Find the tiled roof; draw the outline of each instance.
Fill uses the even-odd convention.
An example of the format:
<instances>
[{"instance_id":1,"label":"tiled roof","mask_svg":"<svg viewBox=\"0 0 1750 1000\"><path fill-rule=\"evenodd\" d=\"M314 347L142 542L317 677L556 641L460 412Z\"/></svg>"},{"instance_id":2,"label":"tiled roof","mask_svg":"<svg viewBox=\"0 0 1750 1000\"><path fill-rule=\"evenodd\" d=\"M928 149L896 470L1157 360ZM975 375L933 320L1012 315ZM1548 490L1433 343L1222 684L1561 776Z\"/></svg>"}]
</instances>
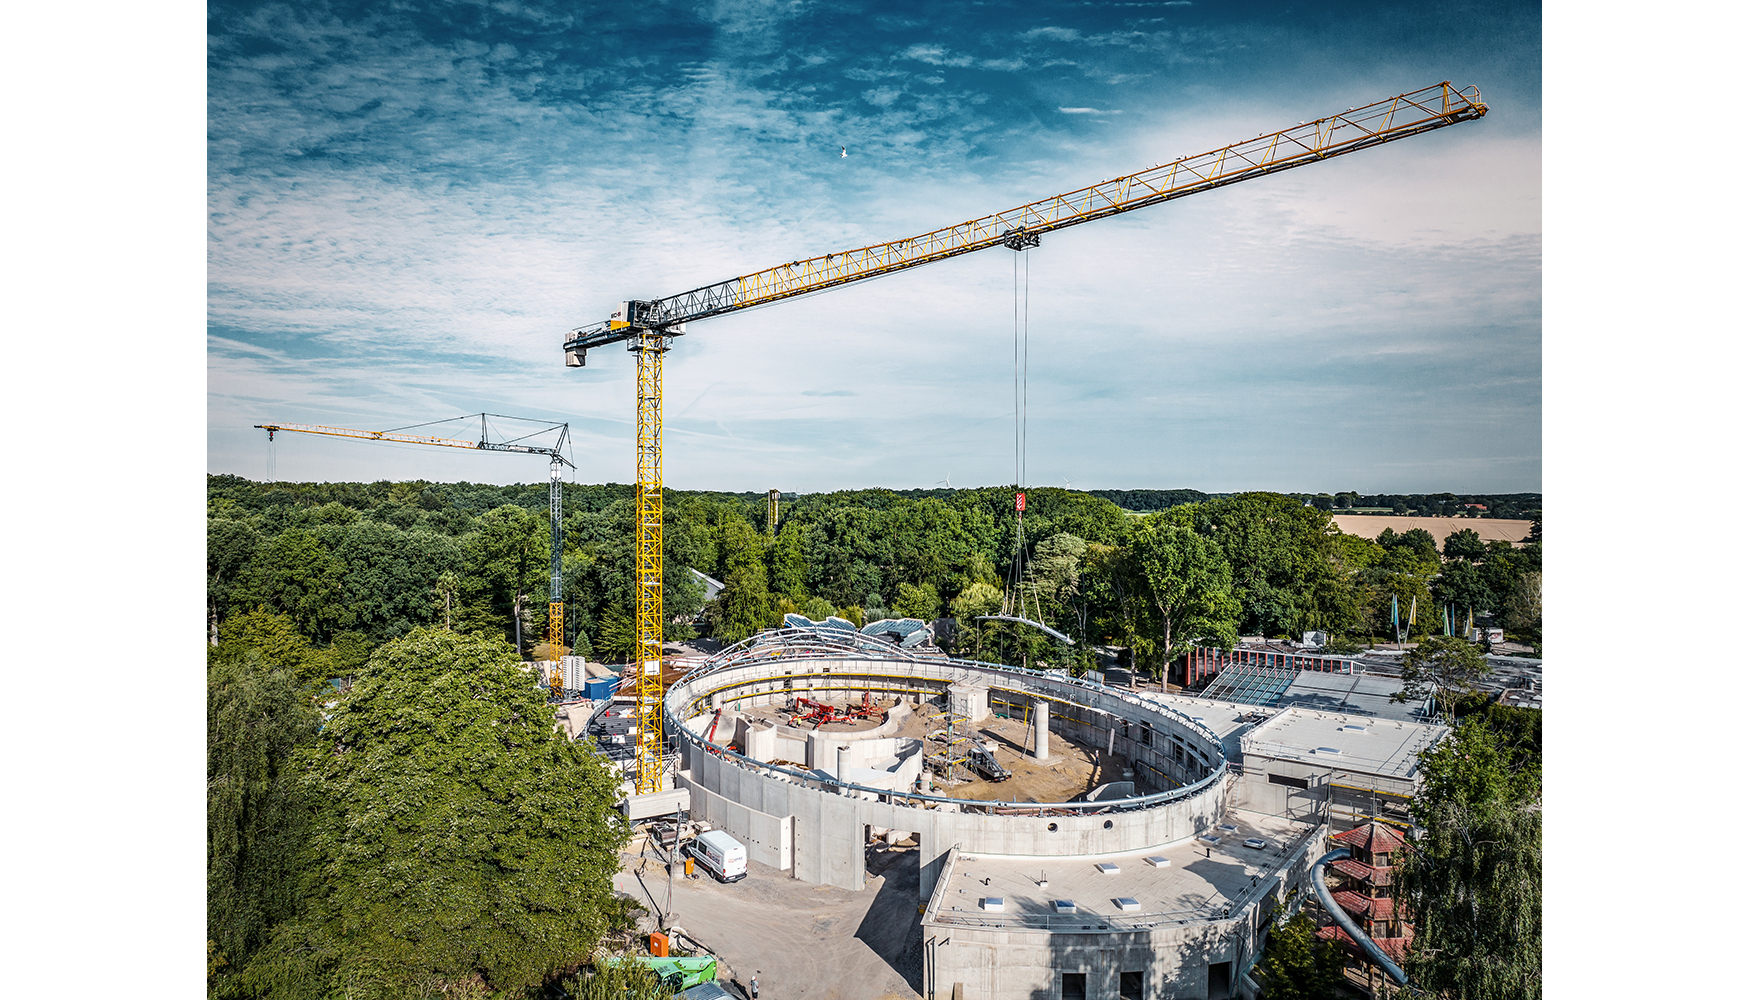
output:
<instances>
[{"instance_id":1,"label":"tiled roof","mask_svg":"<svg viewBox=\"0 0 1750 1000\"><path fill-rule=\"evenodd\" d=\"M1334 940L1347 951L1359 955L1361 951L1358 945L1339 927L1332 925L1317 929L1316 938L1325 941ZM1402 962L1406 954L1412 938L1407 936L1396 938L1375 938L1374 942L1391 958L1397 962Z\"/></svg>"},{"instance_id":2,"label":"tiled roof","mask_svg":"<svg viewBox=\"0 0 1750 1000\"><path fill-rule=\"evenodd\" d=\"M1392 869L1385 867L1367 865L1351 858L1345 858L1332 863L1332 867L1346 875L1373 885L1382 886L1390 886Z\"/></svg>"},{"instance_id":3,"label":"tiled roof","mask_svg":"<svg viewBox=\"0 0 1750 1000\"><path fill-rule=\"evenodd\" d=\"M1396 914L1396 902L1389 898L1374 899L1349 890L1342 890L1332 894L1335 902L1344 909L1359 916L1365 916L1371 919L1390 919Z\"/></svg>"},{"instance_id":4,"label":"tiled roof","mask_svg":"<svg viewBox=\"0 0 1750 1000\"><path fill-rule=\"evenodd\" d=\"M1395 852L1403 847L1404 841L1396 831L1380 823L1373 822L1333 836L1332 839L1358 849L1372 853L1385 852Z\"/></svg>"}]
</instances>

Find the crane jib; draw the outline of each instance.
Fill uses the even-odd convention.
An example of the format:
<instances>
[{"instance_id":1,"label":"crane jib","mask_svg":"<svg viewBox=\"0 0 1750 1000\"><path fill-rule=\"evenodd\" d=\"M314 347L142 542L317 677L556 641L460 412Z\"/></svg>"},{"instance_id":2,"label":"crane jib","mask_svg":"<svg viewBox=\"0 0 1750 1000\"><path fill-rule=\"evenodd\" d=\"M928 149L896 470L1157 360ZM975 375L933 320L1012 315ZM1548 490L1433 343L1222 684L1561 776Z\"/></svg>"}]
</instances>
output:
<instances>
[{"instance_id":1,"label":"crane jib","mask_svg":"<svg viewBox=\"0 0 1750 1000\"><path fill-rule=\"evenodd\" d=\"M626 303L626 313L613 321L574 329L563 344L581 365L583 350L636 338L640 329L678 333L681 324L790 298L997 246L1034 247L1042 234L1323 160L1484 116L1488 110L1474 87L1461 90L1443 83L1169 163L910 238L792 262L661 299Z\"/></svg>"}]
</instances>

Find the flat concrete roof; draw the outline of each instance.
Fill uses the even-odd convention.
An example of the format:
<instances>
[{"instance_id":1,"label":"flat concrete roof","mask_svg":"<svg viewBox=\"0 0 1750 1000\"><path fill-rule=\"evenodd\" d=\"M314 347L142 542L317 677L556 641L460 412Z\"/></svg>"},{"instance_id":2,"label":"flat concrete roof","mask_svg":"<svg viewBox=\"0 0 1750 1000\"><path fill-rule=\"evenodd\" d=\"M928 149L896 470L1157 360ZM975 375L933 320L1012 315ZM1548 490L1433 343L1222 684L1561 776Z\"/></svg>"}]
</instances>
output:
<instances>
[{"instance_id":1,"label":"flat concrete roof","mask_svg":"<svg viewBox=\"0 0 1750 1000\"><path fill-rule=\"evenodd\" d=\"M1297 761L1315 766L1406 779L1411 778L1418 763L1416 755L1440 741L1451 729L1443 725L1294 708L1285 709L1243 737L1245 755Z\"/></svg>"},{"instance_id":2,"label":"flat concrete roof","mask_svg":"<svg viewBox=\"0 0 1750 1000\"><path fill-rule=\"evenodd\" d=\"M1271 711L1258 706L1198 697L1150 691L1136 691L1137 695L1164 705L1202 722L1222 740L1225 755L1231 760L1238 760L1241 749L1240 736L1256 723L1246 716L1256 717L1258 713Z\"/></svg>"},{"instance_id":3,"label":"flat concrete roof","mask_svg":"<svg viewBox=\"0 0 1750 1000\"><path fill-rule=\"evenodd\" d=\"M1271 815L1235 810L1222 820L1234 830L1212 829L1213 843L1196 838L1153 850L1089 858L1012 858L962 854L940 876L947 881L923 920L930 922L1069 932L1128 930L1222 919L1236 903L1243 905L1291 858L1313 826ZM987 910L981 905L985 899L1002 899L1001 912ZM1055 904L1062 899L1074 902L1075 913L1060 913ZM1243 846L1246 838L1263 838L1264 849ZM1166 860L1162 866L1149 863L1150 856ZM1116 871L1107 875L1099 866L1115 866Z\"/></svg>"}]
</instances>

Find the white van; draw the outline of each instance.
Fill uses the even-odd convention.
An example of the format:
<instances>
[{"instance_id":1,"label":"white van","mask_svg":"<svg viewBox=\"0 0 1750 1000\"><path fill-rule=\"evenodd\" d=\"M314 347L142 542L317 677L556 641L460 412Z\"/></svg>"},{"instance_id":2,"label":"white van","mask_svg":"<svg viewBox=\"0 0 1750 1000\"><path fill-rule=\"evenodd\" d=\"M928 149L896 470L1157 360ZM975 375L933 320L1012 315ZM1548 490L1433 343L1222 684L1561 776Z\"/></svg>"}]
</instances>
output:
<instances>
[{"instance_id":1,"label":"white van","mask_svg":"<svg viewBox=\"0 0 1750 1000\"><path fill-rule=\"evenodd\" d=\"M731 883L745 878L747 874L747 852L746 847L722 830L713 830L701 834L687 845L687 851L715 878L721 882Z\"/></svg>"}]
</instances>

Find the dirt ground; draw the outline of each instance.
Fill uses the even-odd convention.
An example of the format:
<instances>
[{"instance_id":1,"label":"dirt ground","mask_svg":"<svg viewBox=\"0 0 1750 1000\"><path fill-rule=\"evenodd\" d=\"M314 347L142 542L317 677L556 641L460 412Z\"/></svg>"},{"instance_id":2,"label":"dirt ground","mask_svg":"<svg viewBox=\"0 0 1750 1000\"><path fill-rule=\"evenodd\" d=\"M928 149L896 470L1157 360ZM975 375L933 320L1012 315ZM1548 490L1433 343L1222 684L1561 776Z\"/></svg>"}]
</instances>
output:
<instances>
[{"instance_id":1,"label":"dirt ground","mask_svg":"<svg viewBox=\"0 0 1750 1000\"><path fill-rule=\"evenodd\" d=\"M1124 761L1119 756L1106 754L1103 748L1088 748L1054 733L1050 735L1050 759L1040 763L1031 756L1031 734L1026 722L992 715L974 729L977 737L995 743L997 760L1013 777L1000 783L978 778L951 785L936 776L937 794L984 801L1066 802L1104 783L1123 780ZM913 713L897 733L897 737L926 740L930 733L943 729L943 722L931 719L927 708ZM826 732L852 732L873 729L886 720L884 714L870 719L828 723L820 729ZM771 706L750 710L752 717L788 725L791 715ZM876 700L875 706L883 713L893 705L892 700ZM841 699L821 699L842 708ZM800 727L812 731L812 723Z\"/></svg>"},{"instance_id":2,"label":"dirt ground","mask_svg":"<svg viewBox=\"0 0 1750 1000\"><path fill-rule=\"evenodd\" d=\"M747 879L724 885L705 875L675 877L671 905L667 870L656 856L626 855L614 887L630 895L648 911L640 921L645 930L655 929L659 913L671 914L666 926L679 927L718 959L720 984L746 998L749 979L758 976L762 998L829 1000L911 1000L922 995L922 936L918 921L918 853L915 845L895 849L870 847L867 857L870 875L862 893L793 880L788 874L750 861Z\"/></svg>"},{"instance_id":3,"label":"dirt ground","mask_svg":"<svg viewBox=\"0 0 1750 1000\"><path fill-rule=\"evenodd\" d=\"M1422 517L1406 517L1383 515L1354 515L1335 514L1332 519L1340 531L1374 540L1388 526L1397 534L1418 528L1428 531L1440 545L1448 535L1468 528L1475 531L1483 542L1500 540L1519 544L1530 532L1533 522L1529 520L1480 518Z\"/></svg>"}]
</instances>

